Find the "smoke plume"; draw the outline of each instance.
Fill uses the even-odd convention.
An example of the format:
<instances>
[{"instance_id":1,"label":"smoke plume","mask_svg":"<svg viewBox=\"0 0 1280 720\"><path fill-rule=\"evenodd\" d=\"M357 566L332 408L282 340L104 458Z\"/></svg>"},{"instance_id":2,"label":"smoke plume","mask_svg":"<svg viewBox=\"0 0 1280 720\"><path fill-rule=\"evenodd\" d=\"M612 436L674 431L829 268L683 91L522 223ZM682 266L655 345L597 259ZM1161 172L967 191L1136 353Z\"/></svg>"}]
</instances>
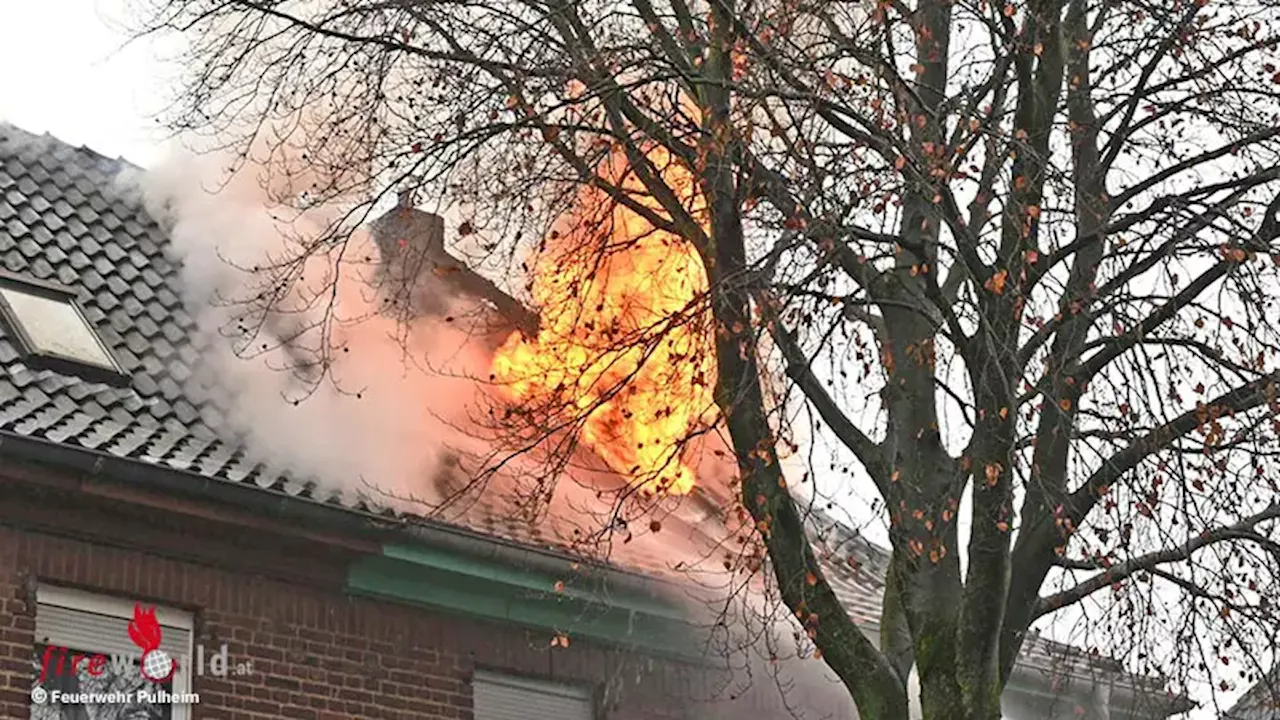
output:
<instances>
[{"instance_id":1,"label":"smoke plume","mask_svg":"<svg viewBox=\"0 0 1280 720\"><path fill-rule=\"evenodd\" d=\"M184 301L195 322L193 332L205 364L191 381L216 399L229 427L256 459L344 491L438 501L430 480L451 447L471 441L456 429L460 411L476 404L477 385L468 379L484 371L487 360L468 341L467 330L428 316L408 323L380 312L381 299L371 283L380 257L367 231L355 226L362 215L344 216L370 198L355 197L308 206L309 196L341 185L341 178L322 177L307 163L280 153L289 146L277 144L236 167L226 154L180 150L152 170L123 180L135 184L151 214L166 225L181 266Z\"/></svg>"}]
</instances>

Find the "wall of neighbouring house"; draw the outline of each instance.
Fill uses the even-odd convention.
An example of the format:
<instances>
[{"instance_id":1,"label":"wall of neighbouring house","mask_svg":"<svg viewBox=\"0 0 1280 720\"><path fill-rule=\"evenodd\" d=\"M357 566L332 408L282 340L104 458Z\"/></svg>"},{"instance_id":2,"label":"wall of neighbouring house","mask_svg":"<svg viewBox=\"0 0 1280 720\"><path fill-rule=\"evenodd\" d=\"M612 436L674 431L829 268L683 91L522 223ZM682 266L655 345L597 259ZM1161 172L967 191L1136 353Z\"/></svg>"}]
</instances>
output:
<instances>
[{"instance_id":1,"label":"wall of neighbouring house","mask_svg":"<svg viewBox=\"0 0 1280 720\"><path fill-rule=\"evenodd\" d=\"M193 611L196 618L195 642L214 648L225 642L234 661L252 660L253 673L245 677L195 677L193 690L201 695L193 718L294 718L314 720L364 718L471 719L470 675L476 667L605 688L616 706L603 708L601 718L624 720L696 717L702 714L686 700L698 693L693 668L671 661L655 661L581 642L553 650L548 634L436 614L424 609L347 595L343 591L345 561L357 551L262 529L235 529L219 518L196 518L119 499L92 497L81 488L36 486L7 477L11 468L0 463L0 718L22 718L28 715L34 633L35 584L42 581Z\"/></svg>"}]
</instances>

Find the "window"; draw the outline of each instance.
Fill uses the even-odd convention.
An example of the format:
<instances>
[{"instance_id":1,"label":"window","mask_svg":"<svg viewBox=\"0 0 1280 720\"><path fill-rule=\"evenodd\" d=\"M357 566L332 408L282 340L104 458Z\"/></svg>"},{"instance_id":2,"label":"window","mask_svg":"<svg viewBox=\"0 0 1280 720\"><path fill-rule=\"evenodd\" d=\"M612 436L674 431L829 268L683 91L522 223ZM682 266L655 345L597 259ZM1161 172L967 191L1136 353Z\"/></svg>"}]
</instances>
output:
<instances>
[{"instance_id":1,"label":"window","mask_svg":"<svg viewBox=\"0 0 1280 720\"><path fill-rule=\"evenodd\" d=\"M153 699L159 694L177 695L190 693L193 619L190 614L161 607L154 608L157 625L151 633L161 651L178 664L170 679L158 683L147 679L141 672L142 650L131 638L130 621L135 619L135 603L66 588L38 586L33 672L31 720L190 720L190 705L168 704ZM106 702L71 705L36 702L39 687L48 699L55 693L89 695L111 694Z\"/></svg>"},{"instance_id":2,"label":"window","mask_svg":"<svg viewBox=\"0 0 1280 720\"><path fill-rule=\"evenodd\" d=\"M474 720L594 720L594 705L590 691L586 688L525 679L481 671L477 671L473 679Z\"/></svg>"},{"instance_id":3,"label":"window","mask_svg":"<svg viewBox=\"0 0 1280 720\"><path fill-rule=\"evenodd\" d=\"M73 290L60 285L0 272L0 311L8 328L16 338L19 349L25 354L24 361L32 366L80 376L93 381L124 384L125 377L106 346L98 336L75 301Z\"/></svg>"}]
</instances>

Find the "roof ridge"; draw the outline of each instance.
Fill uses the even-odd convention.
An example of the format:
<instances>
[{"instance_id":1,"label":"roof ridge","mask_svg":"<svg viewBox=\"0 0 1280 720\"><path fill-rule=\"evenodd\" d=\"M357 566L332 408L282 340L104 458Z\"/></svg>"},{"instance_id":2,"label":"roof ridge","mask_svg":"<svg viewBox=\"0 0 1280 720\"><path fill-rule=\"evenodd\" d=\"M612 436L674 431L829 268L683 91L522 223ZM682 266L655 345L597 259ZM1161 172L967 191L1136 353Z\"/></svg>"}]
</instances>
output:
<instances>
[{"instance_id":1,"label":"roof ridge","mask_svg":"<svg viewBox=\"0 0 1280 720\"><path fill-rule=\"evenodd\" d=\"M10 138L7 133L12 132L18 135L26 136L27 141L39 141L56 145L71 151L88 155L93 160L99 164L110 164L125 169L145 170L122 156L112 158L98 151L86 144L75 145L46 130L39 134L4 119L0 119L0 143L8 142Z\"/></svg>"}]
</instances>

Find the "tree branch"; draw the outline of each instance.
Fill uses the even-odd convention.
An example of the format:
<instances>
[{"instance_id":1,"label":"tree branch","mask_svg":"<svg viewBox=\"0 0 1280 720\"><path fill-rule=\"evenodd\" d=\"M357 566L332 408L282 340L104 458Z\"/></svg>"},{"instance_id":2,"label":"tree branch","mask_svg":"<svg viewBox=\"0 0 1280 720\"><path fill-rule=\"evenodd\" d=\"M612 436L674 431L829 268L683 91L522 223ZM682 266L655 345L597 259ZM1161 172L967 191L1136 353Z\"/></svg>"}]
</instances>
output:
<instances>
[{"instance_id":1,"label":"tree branch","mask_svg":"<svg viewBox=\"0 0 1280 720\"><path fill-rule=\"evenodd\" d=\"M1276 400L1280 372L1273 372L1221 395L1198 408L1190 410L1151 431L1104 461L1103 465L1088 478L1083 485L1068 496L1064 506L1065 516L1078 528L1103 495L1101 489L1110 486L1150 456L1163 450L1201 425L1204 411L1215 408L1226 413L1242 413Z\"/></svg>"},{"instance_id":2,"label":"tree branch","mask_svg":"<svg viewBox=\"0 0 1280 720\"><path fill-rule=\"evenodd\" d=\"M1274 503L1263 510L1235 524L1200 533L1177 546L1145 554L1120 563L1068 589L1040 599L1036 606L1034 617L1039 617L1080 601L1094 592L1126 579L1135 573L1169 563L1188 560L1197 551L1214 544L1230 540L1245 539L1272 546L1273 551L1276 544L1255 532L1254 528L1261 523L1280 518L1280 503Z\"/></svg>"},{"instance_id":3,"label":"tree branch","mask_svg":"<svg viewBox=\"0 0 1280 720\"><path fill-rule=\"evenodd\" d=\"M839 407L813 372L810 359L806 355L793 334L784 327L769 297L760 297L759 304L765 314L768 329L784 358L787 374L814 406L820 416L836 436L862 463L886 502L892 498L890 476L892 471L882 447L857 427Z\"/></svg>"}]
</instances>

